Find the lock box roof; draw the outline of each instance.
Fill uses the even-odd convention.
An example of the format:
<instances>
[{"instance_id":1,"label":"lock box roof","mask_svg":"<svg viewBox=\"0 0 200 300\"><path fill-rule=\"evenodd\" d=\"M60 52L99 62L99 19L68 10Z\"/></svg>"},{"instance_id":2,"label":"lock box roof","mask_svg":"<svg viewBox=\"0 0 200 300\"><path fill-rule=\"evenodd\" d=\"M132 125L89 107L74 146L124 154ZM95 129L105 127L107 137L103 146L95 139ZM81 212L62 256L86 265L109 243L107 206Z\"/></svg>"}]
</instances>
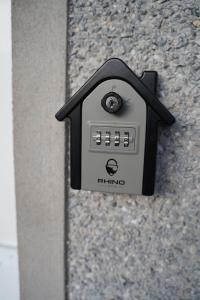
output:
<instances>
[{"instance_id":1,"label":"lock box roof","mask_svg":"<svg viewBox=\"0 0 200 300\"><path fill-rule=\"evenodd\" d=\"M157 80L157 72L153 71L145 71L140 78L121 60L117 58L111 58L104 63L84 85L71 97L68 101L56 114L56 120L63 121L74 109L78 105L102 82L106 80L113 79L120 79L125 81L131 85L141 96L143 98L147 105L149 105L156 114L159 120L167 125L171 125L175 122L175 118L173 116L163 104L159 101L155 95L156 84Z\"/></svg>"}]
</instances>

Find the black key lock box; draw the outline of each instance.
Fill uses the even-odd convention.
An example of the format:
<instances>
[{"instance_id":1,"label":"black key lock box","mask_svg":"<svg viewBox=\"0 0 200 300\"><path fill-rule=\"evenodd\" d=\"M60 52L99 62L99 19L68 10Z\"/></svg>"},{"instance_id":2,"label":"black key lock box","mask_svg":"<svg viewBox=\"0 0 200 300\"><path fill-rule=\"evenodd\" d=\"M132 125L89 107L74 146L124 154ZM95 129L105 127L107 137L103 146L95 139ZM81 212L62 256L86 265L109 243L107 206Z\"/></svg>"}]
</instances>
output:
<instances>
[{"instance_id":1,"label":"black key lock box","mask_svg":"<svg viewBox=\"0 0 200 300\"><path fill-rule=\"evenodd\" d=\"M96 191L135 194L152 195L154 191L154 187L156 164L157 134L158 125L161 123L168 125L172 125L175 121L174 117L156 97L157 76L157 72L153 71L144 71L141 77L137 77L129 67L121 60L116 58L112 58L105 62L96 72L68 101L56 114L56 118L61 121L68 117L71 121L71 187L75 189L80 189Z\"/></svg>"}]
</instances>

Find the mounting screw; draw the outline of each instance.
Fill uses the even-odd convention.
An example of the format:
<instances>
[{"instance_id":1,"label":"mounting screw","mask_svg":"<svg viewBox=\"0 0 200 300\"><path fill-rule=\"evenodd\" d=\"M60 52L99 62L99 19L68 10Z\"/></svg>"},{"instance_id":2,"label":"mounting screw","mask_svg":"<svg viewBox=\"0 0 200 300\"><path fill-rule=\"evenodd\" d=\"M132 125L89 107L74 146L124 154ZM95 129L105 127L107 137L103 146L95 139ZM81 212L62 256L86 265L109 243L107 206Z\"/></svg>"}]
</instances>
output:
<instances>
[{"instance_id":1,"label":"mounting screw","mask_svg":"<svg viewBox=\"0 0 200 300\"><path fill-rule=\"evenodd\" d=\"M109 92L102 98L101 103L102 107L108 112L111 113L115 113L121 109L123 102L122 98L116 93L114 92Z\"/></svg>"}]
</instances>

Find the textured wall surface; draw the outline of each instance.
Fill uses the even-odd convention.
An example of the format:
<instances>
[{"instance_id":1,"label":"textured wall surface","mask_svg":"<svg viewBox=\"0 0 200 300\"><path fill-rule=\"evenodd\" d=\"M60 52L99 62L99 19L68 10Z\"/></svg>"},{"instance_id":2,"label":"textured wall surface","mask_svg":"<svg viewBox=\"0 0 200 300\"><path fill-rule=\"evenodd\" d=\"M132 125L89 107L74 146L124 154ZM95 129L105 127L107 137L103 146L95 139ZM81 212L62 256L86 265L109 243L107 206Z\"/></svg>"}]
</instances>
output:
<instances>
[{"instance_id":1,"label":"textured wall surface","mask_svg":"<svg viewBox=\"0 0 200 300\"><path fill-rule=\"evenodd\" d=\"M69 41L70 45L69 70L71 93L75 92L107 58L114 56L122 58L139 76L143 70L156 70L159 74L158 97L175 116L177 121L173 127L160 129L159 138L155 195L151 197L105 194L70 190L69 209L69 291L70 299L105 300L134 299L170 300L181 299L200 299L200 161L200 14L200 4L198 0L162 1L141 0L131 1L95 1L71 0L69 10Z\"/></svg>"}]
</instances>

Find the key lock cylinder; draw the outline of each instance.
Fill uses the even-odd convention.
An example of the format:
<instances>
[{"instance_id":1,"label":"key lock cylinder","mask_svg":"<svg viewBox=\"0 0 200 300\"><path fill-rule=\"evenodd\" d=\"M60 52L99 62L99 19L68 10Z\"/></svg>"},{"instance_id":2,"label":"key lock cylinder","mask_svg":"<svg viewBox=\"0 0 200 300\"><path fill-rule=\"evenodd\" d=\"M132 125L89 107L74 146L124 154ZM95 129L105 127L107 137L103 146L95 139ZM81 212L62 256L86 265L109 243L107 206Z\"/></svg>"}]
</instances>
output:
<instances>
[{"instance_id":1,"label":"key lock cylinder","mask_svg":"<svg viewBox=\"0 0 200 300\"><path fill-rule=\"evenodd\" d=\"M61 121L68 117L71 121L71 184L72 188L96 191L135 194L152 195L154 191L154 187L156 164L157 132L158 125L163 123L171 126L175 120L171 114L156 97L157 75L156 71L144 71L141 77L137 77L124 62L116 58L107 60L104 64L86 83L56 114L56 118Z\"/></svg>"}]
</instances>

